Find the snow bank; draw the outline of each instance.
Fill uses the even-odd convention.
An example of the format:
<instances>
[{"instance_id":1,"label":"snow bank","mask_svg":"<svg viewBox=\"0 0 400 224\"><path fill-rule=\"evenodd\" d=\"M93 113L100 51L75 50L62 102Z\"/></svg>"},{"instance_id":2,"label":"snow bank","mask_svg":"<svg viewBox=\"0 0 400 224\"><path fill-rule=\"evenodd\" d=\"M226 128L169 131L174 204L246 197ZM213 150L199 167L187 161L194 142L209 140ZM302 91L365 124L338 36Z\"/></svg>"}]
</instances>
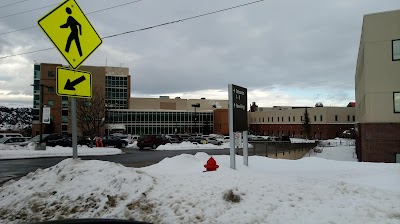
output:
<instances>
[{"instance_id":1,"label":"snow bank","mask_svg":"<svg viewBox=\"0 0 400 224\"><path fill-rule=\"evenodd\" d=\"M45 150L34 150L34 147L29 145L25 147L21 146L16 146L6 145L0 144L0 159L11 159L28 158L51 157L60 157L58 156L65 157L72 156L72 147L60 147L62 146L51 147L47 146ZM85 146L78 146L78 156L101 155L111 155L120 154L123 152L117 148L95 148L97 147L92 148Z\"/></svg>"},{"instance_id":2,"label":"snow bank","mask_svg":"<svg viewBox=\"0 0 400 224\"><path fill-rule=\"evenodd\" d=\"M18 223L22 220L35 221L40 221L54 219L99 217L108 218L112 218L119 217L124 219L141 218L146 212L141 212L143 199L148 192L154 187L155 181L152 177L142 172L109 162L93 161L86 161L67 159L50 168L33 172L22 178L18 181L11 181L6 183L0 190L0 223Z\"/></svg>"},{"instance_id":3,"label":"snow bank","mask_svg":"<svg viewBox=\"0 0 400 224\"><path fill-rule=\"evenodd\" d=\"M75 217L85 218L89 217L129 219L154 223L281 223L289 224L293 223L400 223L400 165L395 164L361 163L328 160L314 157L297 160L283 160L254 156L249 157L249 167L242 165L242 156L236 156L237 170L229 169L230 157L225 155L213 156L220 167L216 172L204 172L204 165L210 156L204 153L193 155L184 154L163 160L157 164L139 169L125 167L108 162L92 161L75 161L68 159L51 168L34 172L19 180L6 183L0 190L0 223L15 223Z\"/></svg>"}]
</instances>

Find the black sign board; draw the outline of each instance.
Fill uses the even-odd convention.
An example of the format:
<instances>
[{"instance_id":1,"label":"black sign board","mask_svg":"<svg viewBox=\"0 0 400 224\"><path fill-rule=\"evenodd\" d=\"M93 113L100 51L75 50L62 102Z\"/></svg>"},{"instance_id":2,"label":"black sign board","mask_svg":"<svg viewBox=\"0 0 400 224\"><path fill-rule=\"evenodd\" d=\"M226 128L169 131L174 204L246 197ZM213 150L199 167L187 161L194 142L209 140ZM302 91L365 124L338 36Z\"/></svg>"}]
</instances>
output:
<instances>
[{"instance_id":1,"label":"black sign board","mask_svg":"<svg viewBox=\"0 0 400 224\"><path fill-rule=\"evenodd\" d=\"M247 89L239 86L233 85L232 86L232 92L231 94L233 102L233 131L236 132L246 131L248 130L247 111Z\"/></svg>"}]
</instances>

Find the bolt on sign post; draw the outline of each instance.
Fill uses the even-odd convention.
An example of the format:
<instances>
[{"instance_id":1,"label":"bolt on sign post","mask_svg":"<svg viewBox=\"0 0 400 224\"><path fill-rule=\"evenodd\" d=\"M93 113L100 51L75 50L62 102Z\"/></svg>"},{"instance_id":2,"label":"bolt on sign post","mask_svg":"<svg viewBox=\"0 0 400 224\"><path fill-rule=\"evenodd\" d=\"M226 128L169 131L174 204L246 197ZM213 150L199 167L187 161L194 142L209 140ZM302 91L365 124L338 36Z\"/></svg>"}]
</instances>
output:
<instances>
[{"instance_id":1,"label":"bolt on sign post","mask_svg":"<svg viewBox=\"0 0 400 224\"><path fill-rule=\"evenodd\" d=\"M76 109L76 97L81 98L92 98L91 84L92 84L91 74L87 72L75 70L103 43L101 39L75 0L66 0L48 13L38 20L38 25L44 32L57 49L66 60L72 69L61 67L57 67L57 94L61 96L66 96L71 97L72 142L73 150L73 158L77 158L77 132Z\"/></svg>"},{"instance_id":2,"label":"bolt on sign post","mask_svg":"<svg viewBox=\"0 0 400 224\"><path fill-rule=\"evenodd\" d=\"M230 144L230 169L236 169L235 158L235 136L234 132L243 132L243 152L244 164L248 166L248 145L247 132L248 128L247 115L247 89L233 84L228 84L229 98L229 122Z\"/></svg>"}]
</instances>

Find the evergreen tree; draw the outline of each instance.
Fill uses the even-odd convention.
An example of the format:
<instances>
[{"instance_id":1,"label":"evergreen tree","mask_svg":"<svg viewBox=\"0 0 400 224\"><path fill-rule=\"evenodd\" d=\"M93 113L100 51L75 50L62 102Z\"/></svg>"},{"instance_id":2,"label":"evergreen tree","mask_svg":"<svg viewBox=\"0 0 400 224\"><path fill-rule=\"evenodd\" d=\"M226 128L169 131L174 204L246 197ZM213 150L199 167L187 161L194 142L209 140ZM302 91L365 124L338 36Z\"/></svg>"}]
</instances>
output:
<instances>
[{"instance_id":1,"label":"evergreen tree","mask_svg":"<svg viewBox=\"0 0 400 224\"><path fill-rule=\"evenodd\" d=\"M304 114L303 127L304 134L307 140L308 139L309 139L311 135L311 128L309 115L307 109L307 108L306 106Z\"/></svg>"}]
</instances>

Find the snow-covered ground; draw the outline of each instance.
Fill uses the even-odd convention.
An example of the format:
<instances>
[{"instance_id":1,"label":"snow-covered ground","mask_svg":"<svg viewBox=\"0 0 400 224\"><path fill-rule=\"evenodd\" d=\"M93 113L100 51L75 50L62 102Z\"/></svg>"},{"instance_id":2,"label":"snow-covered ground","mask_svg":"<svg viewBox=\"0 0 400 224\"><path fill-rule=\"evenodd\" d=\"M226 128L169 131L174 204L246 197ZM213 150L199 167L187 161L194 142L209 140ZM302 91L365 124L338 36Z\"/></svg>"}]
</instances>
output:
<instances>
[{"instance_id":1,"label":"snow-covered ground","mask_svg":"<svg viewBox=\"0 0 400 224\"><path fill-rule=\"evenodd\" d=\"M355 152L355 140L349 139L342 139L338 138L332 140L324 141L318 146L313 150L312 150L303 157L316 157L333 160L344 161L358 161L357 156ZM353 147L348 147L351 146Z\"/></svg>"},{"instance_id":2,"label":"snow-covered ground","mask_svg":"<svg viewBox=\"0 0 400 224\"><path fill-rule=\"evenodd\" d=\"M51 147L47 146L45 150L34 150L34 147L32 145L24 146L8 145L0 144L0 159L14 159L29 158L52 157L64 157L72 156L72 147L60 147L62 146ZM78 156L101 155L111 155L120 154L123 152L117 148L95 148L97 147L92 148L85 146L78 146Z\"/></svg>"},{"instance_id":3,"label":"snow-covered ground","mask_svg":"<svg viewBox=\"0 0 400 224\"><path fill-rule=\"evenodd\" d=\"M400 223L400 164L368 163L329 160L315 157L309 157L298 160L284 160L253 156L249 157L249 167L242 165L243 157L236 156L237 170L229 169L230 159L227 155L213 156L220 167L216 172L204 172L204 165L210 156L204 153L198 153L194 156L185 154L163 160L157 164L139 169L125 167L111 162L95 161L86 161L67 159L50 168L31 173L17 181L10 181L0 188L0 223L19 223L23 221L34 221L67 218L112 218L140 220L155 223L289 223ZM347 146L348 150L354 150L354 146Z\"/></svg>"}]
</instances>

